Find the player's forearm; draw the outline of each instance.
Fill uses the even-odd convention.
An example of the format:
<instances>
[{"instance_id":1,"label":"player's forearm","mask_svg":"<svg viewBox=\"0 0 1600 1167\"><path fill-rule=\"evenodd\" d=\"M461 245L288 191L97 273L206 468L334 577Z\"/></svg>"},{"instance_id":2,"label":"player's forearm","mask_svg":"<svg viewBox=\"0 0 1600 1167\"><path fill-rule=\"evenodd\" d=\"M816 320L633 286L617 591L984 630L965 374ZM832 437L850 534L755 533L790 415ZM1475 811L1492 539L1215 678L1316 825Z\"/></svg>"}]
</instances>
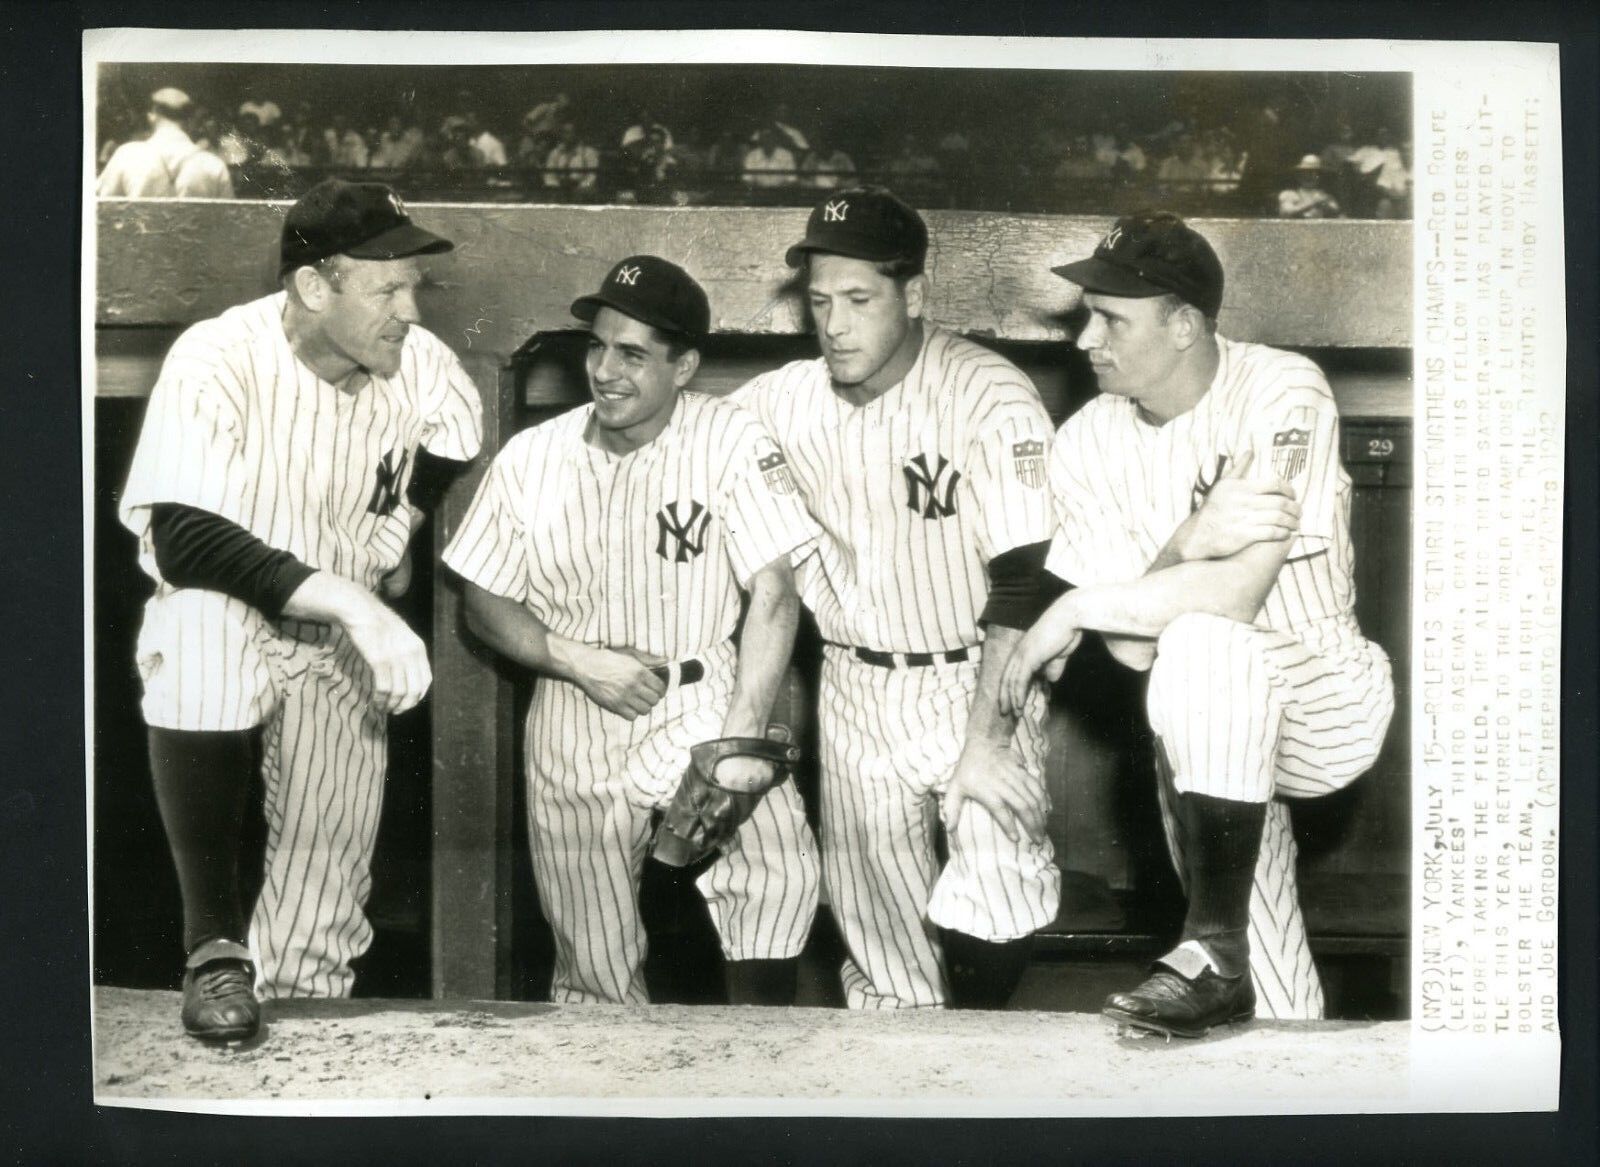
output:
<instances>
[{"instance_id":1,"label":"player's forearm","mask_svg":"<svg viewBox=\"0 0 1600 1167\"><path fill-rule=\"evenodd\" d=\"M527 668L566 680L574 680L581 670L581 659L588 646L553 633L522 604L469 584L466 588L465 616L468 627L483 642L508 659Z\"/></svg>"},{"instance_id":2,"label":"player's forearm","mask_svg":"<svg viewBox=\"0 0 1600 1167\"><path fill-rule=\"evenodd\" d=\"M750 604L741 639L735 684L724 726L725 736L763 736L791 657L800 608L792 568L785 558L764 568L752 579Z\"/></svg>"},{"instance_id":3,"label":"player's forearm","mask_svg":"<svg viewBox=\"0 0 1600 1167\"><path fill-rule=\"evenodd\" d=\"M354 582L327 571L318 570L308 576L283 604L282 613L287 617L348 627L354 623L369 622L378 614L375 609L387 610L374 594Z\"/></svg>"},{"instance_id":4,"label":"player's forearm","mask_svg":"<svg viewBox=\"0 0 1600 1167\"><path fill-rule=\"evenodd\" d=\"M1020 630L991 623L987 628L977 680L977 687L969 714L964 741L964 748L988 746L997 749L1008 749L1016 730L1016 718L1001 712L999 704L1000 679L1005 665L1022 634Z\"/></svg>"},{"instance_id":5,"label":"player's forearm","mask_svg":"<svg viewBox=\"0 0 1600 1167\"><path fill-rule=\"evenodd\" d=\"M1057 602L1069 606L1070 620L1076 627L1119 636L1156 637L1177 617L1188 613L1208 613L1247 623L1254 620L1267 593L1255 586L1244 566L1234 561L1202 561L1180 563L1124 583L1098 585L1076 589Z\"/></svg>"},{"instance_id":6,"label":"player's forearm","mask_svg":"<svg viewBox=\"0 0 1600 1167\"><path fill-rule=\"evenodd\" d=\"M1196 525L1198 512L1193 512L1177 527L1146 570L1147 575L1161 571L1194 558L1189 552L1189 539Z\"/></svg>"}]
</instances>

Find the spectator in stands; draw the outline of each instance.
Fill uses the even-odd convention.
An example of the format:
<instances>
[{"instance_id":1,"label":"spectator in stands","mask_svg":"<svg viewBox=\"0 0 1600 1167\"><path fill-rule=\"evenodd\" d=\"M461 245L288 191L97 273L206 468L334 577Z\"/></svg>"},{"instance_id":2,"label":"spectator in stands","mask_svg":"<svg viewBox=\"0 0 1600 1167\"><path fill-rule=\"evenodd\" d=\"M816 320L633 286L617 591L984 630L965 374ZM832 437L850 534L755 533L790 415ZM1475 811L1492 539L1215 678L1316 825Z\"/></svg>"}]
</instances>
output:
<instances>
[{"instance_id":1,"label":"spectator in stands","mask_svg":"<svg viewBox=\"0 0 1600 1167\"><path fill-rule=\"evenodd\" d=\"M752 146L760 146L760 135L763 129L770 128L776 136L778 145L787 149L798 160L802 160L812 148L812 144L801 130L792 124L790 108L786 102L778 102L773 108L766 122L751 133L748 140Z\"/></svg>"},{"instance_id":2,"label":"spectator in stands","mask_svg":"<svg viewBox=\"0 0 1600 1167\"><path fill-rule=\"evenodd\" d=\"M1402 218L1408 211L1411 177L1409 169L1393 133L1388 126L1380 126L1374 138L1374 143L1357 148L1350 156L1350 164L1360 179L1366 201L1371 207L1374 218Z\"/></svg>"},{"instance_id":3,"label":"spectator in stands","mask_svg":"<svg viewBox=\"0 0 1600 1167\"><path fill-rule=\"evenodd\" d=\"M289 166L297 168L314 165L315 160L309 148L311 142L309 129L305 124L285 119L279 128L276 147Z\"/></svg>"},{"instance_id":4,"label":"spectator in stands","mask_svg":"<svg viewBox=\"0 0 1600 1167\"><path fill-rule=\"evenodd\" d=\"M794 153L781 143L778 132L769 124L758 131L757 144L745 154L742 167L744 184L754 189L774 189L793 184L798 180L797 165Z\"/></svg>"},{"instance_id":5,"label":"spectator in stands","mask_svg":"<svg viewBox=\"0 0 1600 1167\"><path fill-rule=\"evenodd\" d=\"M1335 140L1327 145L1322 152L1321 157L1325 175L1340 172L1349 162L1357 147L1354 129L1348 119L1341 118L1336 127Z\"/></svg>"},{"instance_id":6,"label":"spectator in stands","mask_svg":"<svg viewBox=\"0 0 1600 1167\"><path fill-rule=\"evenodd\" d=\"M400 169L409 165L415 144L406 138L403 120L399 115L391 115L386 121L382 130L378 132L376 145L369 157L369 167L376 169Z\"/></svg>"},{"instance_id":7,"label":"spectator in stands","mask_svg":"<svg viewBox=\"0 0 1600 1167\"><path fill-rule=\"evenodd\" d=\"M707 154L706 161L707 172L714 182L730 184L742 173L744 156L748 152L741 135L731 128L723 128Z\"/></svg>"},{"instance_id":8,"label":"spectator in stands","mask_svg":"<svg viewBox=\"0 0 1600 1167\"><path fill-rule=\"evenodd\" d=\"M234 125L222 135L218 145L218 154L228 166L235 167L247 164L260 154L261 147L259 142L260 132L259 118L254 114L246 112L238 115Z\"/></svg>"},{"instance_id":9,"label":"spectator in stands","mask_svg":"<svg viewBox=\"0 0 1600 1167\"><path fill-rule=\"evenodd\" d=\"M466 120L471 148L477 156L477 165L486 168L504 168L508 163L505 147L500 139L481 123L476 112L468 113Z\"/></svg>"},{"instance_id":10,"label":"spectator in stands","mask_svg":"<svg viewBox=\"0 0 1600 1167\"><path fill-rule=\"evenodd\" d=\"M1148 156L1138 139L1131 135L1126 124L1120 124L1116 134L1118 144L1117 156L1112 168L1113 177L1131 181L1142 176L1149 164Z\"/></svg>"},{"instance_id":11,"label":"spectator in stands","mask_svg":"<svg viewBox=\"0 0 1600 1167\"><path fill-rule=\"evenodd\" d=\"M1210 161L1209 178L1211 192L1225 194L1235 192L1240 184L1245 157L1227 130L1219 129L1205 134L1205 152Z\"/></svg>"},{"instance_id":12,"label":"spectator in stands","mask_svg":"<svg viewBox=\"0 0 1600 1167\"><path fill-rule=\"evenodd\" d=\"M1270 214L1275 210L1278 192L1289 175L1301 153L1290 139L1276 105L1270 103L1262 107L1249 127L1244 143L1244 160L1238 190L1252 212Z\"/></svg>"},{"instance_id":13,"label":"spectator in stands","mask_svg":"<svg viewBox=\"0 0 1600 1167\"><path fill-rule=\"evenodd\" d=\"M1354 210L1358 199L1351 199L1353 169L1350 160L1357 146L1355 131L1348 119L1341 117L1337 124L1333 140L1322 150L1323 181L1326 188L1344 205Z\"/></svg>"},{"instance_id":14,"label":"spectator in stands","mask_svg":"<svg viewBox=\"0 0 1600 1167\"><path fill-rule=\"evenodd\" d=\"M145 139L124 143L112 152L97 182L96 194L103 197L231 198L234 193L228 169L219 157L194 142L184 128L194 110L187 94L175 88L161 88L151 95L147 119L151 131Z\"/></svg>"},{"instance_id":15,"label":"spectator in stands","mask_svg":"<svg viewBox=\"0 0 1600 1167\"><path fill-rule=\"evenodd\" d=\"M535 105L523 115L523 136L537 141L542 140L553 145L562 125L572 120L569 110L570 100L566 92L558 92L553 98Z\"/></svg>"},{"instance_id":16,"label":"spectator in stands","mask_svg":"<svg viewBox=\"0 0 1600 1167\"><path fill-rule=\"evenodd\" d=\"M598 151L579 137L573 122L567 121L558 126L556 143L543 160L543 183L546 188L572 193L590 192L595 189L598 177L599 159Z\"/></svg>"},{"instance_id":17,"label":"spectator in stands","mask_svg":"<svg viewBox=\"0 0 1600 1167\"><path fill-rule=\"evenodd\" d=\"M1278 197L1278 217L1305 220L1344 217L1337 199L1322 186L1323 163L1318 154L1306 154L1295 169L1295 185L1280 191Z\"/></svg>"},{"instance_id":18,"label":"spectator in stands","mask_svg":"<svg viewBox=\"0 0 1600 1167\"><path fill-rule=\"evenodd\" d=\"M664 126L652 122L644 136L633 140L623 152L622 168L627 184L623 189L639 202L657 202L668 201L668 185L675 168L675 163L669 133Z\"/></svg>"},{"instance_id":19,"label":"spectator in stands","mask_svg":"<svg viewBox=\"0 0 1600 1167\"><path fill-rule=\"evenodd\" d=\"M1086 180L1100 181L1109 177L1110 168L1101 161L1089 137L1080 135L1070 139L1053 172L1054 178L1069 183Z\"/></svg>"},{"instance_id":20,"label":"spectator in stands","mask_svg":"<svg viewBox=\"0 0 1600 1167\"><path fill-rule=\"evenodd\" d=\"M696 125L689 125L668 152L667 170L677 188L682 191L699 186L703 182L708 160L708 152L702 145L701 129Z\"/></svg>"},{"instance_id":21,"label":"spectator in stands","mask_svg":"<svg viewBox=\"0 0 1600 1167\"><path fill-rule=\"evenodd\" d=\"M441 138L443 145L439 158L439 165L446 170L475 170L481 166L481 156L472 145L470 126L464 116L452 115L444 120L441 126Z\"/></svg>"},{"instance_id":22,"label":"spectator in stands","mask_svg":"<svg viewBox=\"0 0 1600 1167\"><path fill-rule=\"evenodd\" d=\"M1212 175L1212 161L1207 158L1200 139L1185 133L1175 140L1173 153L1162 160L1157 171L1157 178L1164 183L1172 183L1181 190L1195 190Z\"/></svg>"},{"instance_id":23,"label":"spectator in stands","mask_svg":"<svg viewBox=\"0 0 1600 1167\"><path fill-rule=\"evenodd\" d=\"M907 133L902 138L899 150L888 162L887 171L898 182L915 183L938 175L940 168L938 160L923 147L919 138L913 133Z\"/></svg>"},{"instance_id":24,"label":"spectator in stands","mask_svg":"<svg viewBox=\"0 0 1600 1167\"><path fill-rule=\"evenodd\" d=\"M826 141L820 133L812 136L813 149L801 166L803 183L813 189L822 190L854 185L856 167L849 154Z\"/></svg>"},{"instance_id":25,"label":"spectator in stands","mask_svg":"<svg viewBox=\"0 0 1600 1167\"><path fill-rule=\"evenodd\" d=\"M257 124L263 128L275 126L282 116L281 108L274 101L260 99L252 92L238 109L238 116L252 115L256 120Z\"/></svg>"},{"instance_id":26,"label":"spectator in stands","mask_svg":"<svg viewBox=\"0 0 1600 1167\"><path fill-rule=\"evenodd\" d=\"M347 169L365 169L368 165L370 152L368 144L362 134L351 126L349 116L341 110L333 113L323 135L325 156L331 166Z\"/></svg>"},{"instance_id":27,"label":"spectator in stands","mask_svg":"<svg viewBox=\"0 0 1600 1167\"><path fill-rule=\"evenodd\" d=\"M673 149L674 142L671 132L667 127L656 121L649 107L642 107L635 122L624 131L619 143L623 149L635 148L646 142L652 130L659 130L663 149L669 150Z\"/></svg>"},{"instance_id":28,"label":"spectator in stands","mask_svg":"<svg viewBox=\"0 0 1600 1167\"><path fill-rule=\"evenodd\" d=\"M1093 133L1090 140L1095 160L1101 167L1105 175L1110 176L1120 157L1120 149L1117 136L1112 133L1102 130Z\"/></svg>"}]
</instances>

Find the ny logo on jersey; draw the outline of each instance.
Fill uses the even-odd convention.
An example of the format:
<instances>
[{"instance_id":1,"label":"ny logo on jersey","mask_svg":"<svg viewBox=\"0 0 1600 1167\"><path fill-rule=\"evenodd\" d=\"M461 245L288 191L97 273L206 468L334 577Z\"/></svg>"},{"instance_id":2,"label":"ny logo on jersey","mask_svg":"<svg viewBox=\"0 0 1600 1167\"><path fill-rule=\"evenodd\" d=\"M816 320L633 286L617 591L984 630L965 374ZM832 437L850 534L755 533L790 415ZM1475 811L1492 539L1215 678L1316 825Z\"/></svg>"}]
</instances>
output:
<instances>
[{"instance_id":1,"label":"ny logo on jersey","mask_svg":"<svg viewBox=\"0 0 1600 1167\"><path fill-rule=\"evenodd\" d=\"M631 286L635 285L642 269L637 265L628 265L619 269L616 276L616 282Z\"/></svg>"},{"instance_id":2,"label":"ny logo on jersey","mask_svg":"<svg viewBox=\"0 0 1600 1167\"><path fill-rule=\"evenodd\" d=\"M408 452L400 451L397 463L394 451L385 454L375 471L375 485L367 507L368 513L386 516L393 512L399 503L401 491L400 483L403 476L408 458Z\"/></svg>"},{"instance_id":3,"label":"ny logo on jersey","mask_svg":"<svg viewBox=\"0 0 1600 1167\"><path fill-rule=\"evenodd\" d=\"M1201 468L1197 475L1191 491L1191 513L1199 509L1225 470L1229 456L1220 453L1216 459L1215 467L1210 477L1206 476L1205 467Z\"/></svg>"},{"instance_id":4,"label":"ny logo on jersey","mask_svg":"<svg viewBox=\"0 0 1600 1167\"><path fill-rule=\"evenodd\" d=\"M710 519L710 511L701 503L691 499L687 517L680 517L680 504L676 502L667 503L656 515L659 531L656 552L661 558L683 564L704 551L706 534ZM672 542L669 552L669 538Z\"/></svg>"},{"instance_id":5,"label":"ny logo on jersey","mask_svg":"<svg viewBox=\"0 0 1600 1167\"><path fill-rule=\"evenodd\" d=\"M908 491L907 507L915 512L919 512L923 518L931 520L954 515L956 511L956 488L962 474L953 468L943 455L937 455L937 466L930 470L926 454L917 454L903 468Z\"/></svg>"},{"instance_id":6,"label":"ny logo on jersey","mask_svg":"<svg viewBox=\"0 0 1600 1167\"><path fill-rule=\"evenodd\" d=\"M846 222L849 206L848 201L844 199L827 201L824 206L824 222Z\"/></svg>"}]
</instances>

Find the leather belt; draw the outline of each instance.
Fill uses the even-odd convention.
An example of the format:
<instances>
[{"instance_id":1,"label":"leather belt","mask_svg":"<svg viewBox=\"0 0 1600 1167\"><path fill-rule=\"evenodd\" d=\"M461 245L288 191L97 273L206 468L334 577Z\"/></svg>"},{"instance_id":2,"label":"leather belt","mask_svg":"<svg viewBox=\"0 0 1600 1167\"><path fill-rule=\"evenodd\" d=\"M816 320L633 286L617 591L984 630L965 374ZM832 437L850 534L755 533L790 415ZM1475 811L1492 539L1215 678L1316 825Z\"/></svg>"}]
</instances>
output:
<instances>
[{"instance_id":1,"label":"leather belt","mask_svg":"<svg viewBox=\"0 0 1600 1167\"><path fill-rule=\"evenodd\" d=\"M836 645L849 652L862 662L884 668L909 667L927 667L937 663L961 663L971 659L971 652L967 647L931 653L921 652L902 653L882 651L858 646Z\"/></svg>"},{"instance_id":2,"label":"leather belt","mask_svg":"<svg viewBox=\"0 0 1600 1167\"><path fill-rule=\"evenodd\" d=\"M681 661L671 662L665 665L653 667L649 670L670 687L675 684L679 686L691 685L703 679L705 675L705 665L697 658L690 658Z\"/></svg>"}]
</instances>

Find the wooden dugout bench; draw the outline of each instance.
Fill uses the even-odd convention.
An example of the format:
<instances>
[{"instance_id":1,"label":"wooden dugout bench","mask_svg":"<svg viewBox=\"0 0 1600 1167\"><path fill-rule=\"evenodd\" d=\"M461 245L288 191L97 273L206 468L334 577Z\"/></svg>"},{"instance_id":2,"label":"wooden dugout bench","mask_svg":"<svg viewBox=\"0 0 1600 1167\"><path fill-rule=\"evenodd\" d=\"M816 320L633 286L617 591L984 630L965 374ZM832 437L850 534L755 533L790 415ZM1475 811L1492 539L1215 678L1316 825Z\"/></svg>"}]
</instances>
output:
<instances>
[{"instance_id":1,"label":"wooden dugout bench","mask_svg":"<svg viewBox=\"0 0 1600 1167\"><path fill-rule=\"evenodd\" d=\"M1374 770L1350 789L1297 810L1305 906L1318 956L1405 957L1410 863L1409 668L1411 230L1408 222L1193 220L1216 246L1228 275L1220 328L1228 336L1307 351L1326 368L1345 419L1344 457L1353 480L1359 618L1395 661L1398 705L1388 744ZM457 351L484 396L487 450L494 451L516 430L584 399L569 304L626 253L653 252L681 262L708 288L715 335L707 345L698 387L723 392L793 356L813 354L802 303L788 288L782 248L803 233L805 209L578 207L413 205L418 221L456 241L456 251L429 260L435 286L422 297L426 325ZM507 996L513 931L512 826L515 781L513 681L460 631L459 593L443 585L433 591L431 986L435 997ZM1142 953L1170 923L1175 892L1152 809L1154 781L1140 755L1136 679L1080 652L1052 713L1052 829L1062 866L1072 871L1062 916L1046 935L1043 950L1085 956ZM183 327L272 290L282 203L107 200L97 207L95 338L96 395L104 399L147 395L168 345ZM931 319L1003 351L1031 374L1058 423L1094 390L1087 367L1066 341L1073 291L1048 268L1089 252L1107 227L1107 219L970 212L930 212ZM482 462L453 487L434 530L436 552L454 531L482 471Z\"/></svg>"}]
</instances>

